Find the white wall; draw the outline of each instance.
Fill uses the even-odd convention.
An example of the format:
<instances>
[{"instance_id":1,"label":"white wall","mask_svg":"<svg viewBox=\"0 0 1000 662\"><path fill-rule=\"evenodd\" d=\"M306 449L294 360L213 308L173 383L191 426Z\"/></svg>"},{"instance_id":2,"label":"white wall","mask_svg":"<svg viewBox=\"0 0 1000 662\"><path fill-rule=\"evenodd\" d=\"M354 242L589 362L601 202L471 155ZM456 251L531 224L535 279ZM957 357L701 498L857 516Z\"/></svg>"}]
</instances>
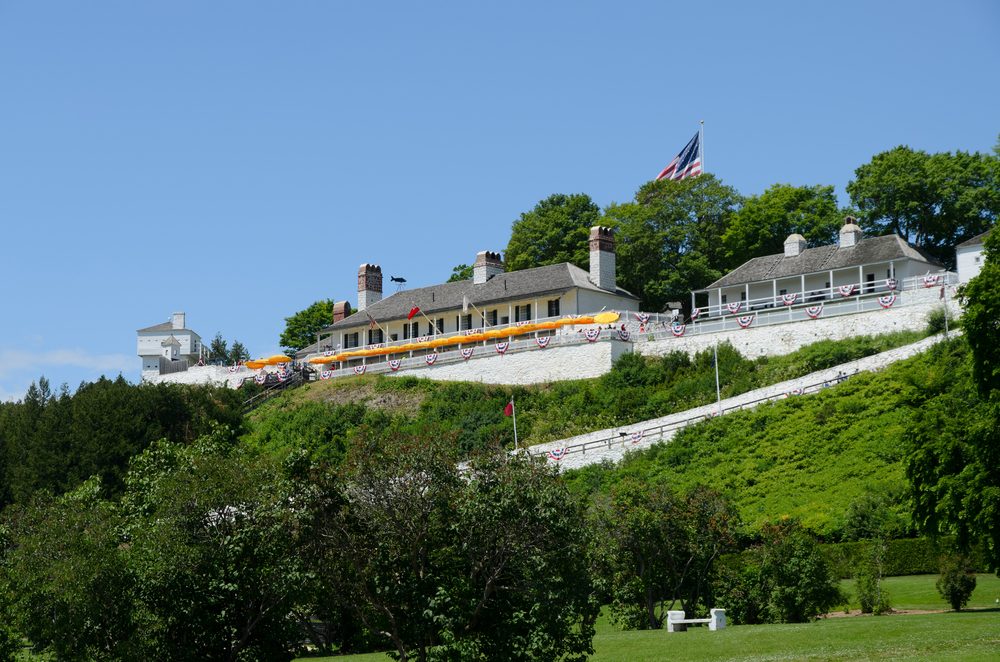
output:
<instances>
[{"instance_id":1,"label":"white wall","mask_svg":"<svg viewBox=\"0 0 1000 662\"><path fill-rule=\"evenodd\" d=\"M976 245L964 247L956 249L957 265L957 270L960 283L965 283L978 275L982 267L983 255L983 244L976 244Z\"/></svg>"}]
</instances>

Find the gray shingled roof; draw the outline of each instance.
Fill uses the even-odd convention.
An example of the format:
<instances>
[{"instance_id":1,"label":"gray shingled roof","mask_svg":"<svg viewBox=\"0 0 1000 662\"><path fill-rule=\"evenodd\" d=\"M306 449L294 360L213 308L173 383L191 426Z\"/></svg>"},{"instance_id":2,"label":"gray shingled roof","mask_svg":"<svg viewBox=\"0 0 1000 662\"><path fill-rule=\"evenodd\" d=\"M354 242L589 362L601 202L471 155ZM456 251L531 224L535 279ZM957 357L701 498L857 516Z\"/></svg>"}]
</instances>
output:
<instances>
[{"instance_id":1,"label":"gray shingled roof","mask_svg":"<svg viewBox=\"0 0 1000 662\"><path fill-rule=\"evenodd\" d=\"M173 330L172 321L168 321L163 323L144 328L138 329L137 332L154 332L169 331Z\"/></svg>"},{"instance_id":2,"label":"gray shingled roof","mask_svg":"<svg viewBox=\"0 0 1000 662\"><path fill-rule=\"evenodd\" d=\"M325 332L369 323L366 312L380 322L405 319L412 307L416 306L429 316L436 312L462 307L464 296L468 296L469 301L479 307L532 296L554 295L575 288L609 293L590 282L588 272L569 263L552 265L499 274L482 284L476 284L471 280L447 283L393 293L377 302L369 305L365 311L359 311L326 328ZM639 300L632 293L618 287L613 294L635 300Z\"/></svg>"},{"instance_id":3,"label":"gray shingled roof","mask_svg":"<svg viewBox=\"0 0 1000 662\"><path fill-rule=\"evenodd\" d=\"M879 237L864 238L854 246L842 248L837 245L830 245L807 249L795 257L786 257L783 253L755 258L748 261L705 288L710 289L739 285L766 280L777 279L899 259L910 259L941 267L941 263L906 242L897 235L893 234Z\"/></svg>"},{"instance_id":4,"label":"gray shingled roof","mask_svg":"<svg viewBox=\"0 0 1000 662\"><path fill-rule=\"evenodd\" d=\"M991 229L984 232L972 238L957 245L956 248L960 248L975 245L980 245L984 243L986 239L992 231L992 227Z\"/></svg>"}]
</instances>

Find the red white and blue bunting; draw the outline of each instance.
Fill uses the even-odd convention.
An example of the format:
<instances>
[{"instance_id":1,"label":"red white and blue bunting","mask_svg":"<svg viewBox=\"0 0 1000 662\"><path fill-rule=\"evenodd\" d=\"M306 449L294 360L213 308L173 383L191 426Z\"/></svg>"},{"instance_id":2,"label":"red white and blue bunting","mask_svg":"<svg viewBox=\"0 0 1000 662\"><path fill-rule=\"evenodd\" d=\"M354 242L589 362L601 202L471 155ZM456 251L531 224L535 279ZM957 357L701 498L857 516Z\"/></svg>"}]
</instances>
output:
<instances>
[{"instance_id":1,"label":"red white and blue bunting","mask_svg":"<svg viewBox=\"0 0 1000 662\"><path fill-rule=\"evenodd\" d=\"M650 317L649 313L635 312L633 314L635 318L640 324L644 325L649 322Z\"/></svg>"},{"instance_id":2,"label":"red white and blue bunting","mask_svg":"<svg viewBox=\"0 0 1000 662\"><path fill-rule=\"evenodd\" d=\"M425 361L428 366L434 365L439 355L435 353L425 355Z\"/></svg>"},{"instance_id":3,"label":"red white and blue bunting","mask_svg":"<svg viewBox=\"0 0 1000 662\"><path fill-rule=\"evenodd\" d=\"M682 337L686 330L686 324L675 323L670 326L670 330L673 336L678 337Z\"/></svg>"},{"instance_id":4,"label":"red white and blue bunting","mask_svg":"<svg viewBox=\"0 0 1000 662\"><path fill-rule=\"evenodd\" d=\"M228 372L230 373L234 373L238 371L240 367L239 363L228 367Z\"/></svg>"},{"instance_id":5,"label":"red white and blue bunting","mask_svg":"<svg viewBox=\"0 0 1000 662\"><path fill-rule=\"evenodd\" d=\"M465 330L464 329L463 335L467 335L466 336L481 332L483 330L481 329L474 328L470 328Z\"/></svg>"},{"instance_id":6,"label":"red white and blue bunting","mask_svg":"<svg viewBox=\"0 0 1000 662\"><path fill-rule=\"evenodd\" d=\"M643 429L630 434L629 438L632 444L635 445L639 443L643 439L644 433Z\"/></svg>"},{"instance_id":7,"label":"red white and blue bunting","mask_svg":"<svg viewBox=\"0 0 1000 662\"><path fill-rule=\"evenodd\" d=\"M464 360L468 360L472 357L474 352L474 348L461 348L461 354Z\"/></svg>"},{"instance_id":8,"label":"red white and blue bunting","mask_svg":"<svg viewBox=\"0 0 1000 662\"><path fill-rule=\"evenodd\" d=\"M938 284L940 278L940 274L928 274L922 277L922 281L925 288L929 288L934 286Z\"/></svg>"},{"instance_id":9,"label":"red white and blue bunting","mask_svg":"<svg viewBox=\"0 0 1000 662\"><path fill-rule=\"evenodd\" d=\"M262 371L253 377L255 382L259 384L265 384L267 377L267 372Z\"/></svg>"},{"instance_id":10,"label":"red white and blue bunting","mask_svg":"<svg viewBox=\"0 0 1000 662\"><path fill-rule=\"evenodd\" d=\"M898 283L897 279L893 278L889 278L885 281L887 289L892 290L896 290Z\"/></svg>"},{"instance_id":11,"label":"red white and blue bunting","mask_svg":"<svg viewBox=\"0 0 1000 662\"><path fill-rule=\"evenodd\" d=\"M509 348L510 343L511 342L507 341L496 343L495 348L497 353L501 355L505 354Z\"/></svg>"},{"instance_id":12,"label":"red white and blue bunting","mask_svg":"<svg viewBox=\"0 0 1000 662\"><path fill-rule=\"evenodd\" d=\"M365 373L366 369L366 364L362 364L362 365L355 366L354 365L353 370L356 375L362 375Z\"/></svg>"},{"instance_id":13,"label":"red white and blue bunting","mask_svg":"<svg viewBox=\"0 0 1000 662\"><path fill-rule=\"evenodd\" d=\"M623 341L628 341L630 337L630 333L627 329L618 329L617 334L619 339Z\"/></svg>"},{"instance_id":14,"label":"red white and blue bunting","mask_svg":"<svg viewBox=\"0 0 1000 662\"><path fill-rule=\"evenodd\" d=\"M239 378L239 379L233 387L237 389L241 388L246 380L246 378Z\"/></svg>"},{"instance_id":15,"label":"red white and blue bunting","mask_svg":"<svg viewBox=\"0 0 1000 662\"><path fill-rule=\"evenodd\" d=\"M541 336L535 338L536 343L538 347L543 349L549 346L552 336Z\"/></svg>"},{"instance_id":16,"label":"red white and blue bunting","mask_svg":"<svg viewBox=\"0 0 1000 662\"><path fill-rule=\"evenodd\" d=\"M800 396L804 392L802 388L795 388L787 393L786 392L786 397Z\"/></svg>"},{"instance_id":17,"label":"red white and blue bunting","mask_svg":"<svg viewBox=\"0 0 1000 662\"><path fill-rule=\"evenodd\" d=\"M880 306L885 309L891 308L896 299L896 295L894 293L887 295L878 297L878 301Z\"/></svg>"},{"instance_id":18,"label":"red white and blue bunting","mask_svg":"<svg viewBox=\"0 0 1000 662\"><path fill-rule=\"evenodd\" d=\"M599 339L601 331L598 327L597 329L586 329L584 332L585 338L590 342L595 342Z\"/></svg>"},{"instance_id":19,"label":"red white and blue bunting","mask_svg":"<svg viewBox=\"0 0 1000 662\"><path fill-rule=\"evenodd\" d=\"M567 450L565 446L563 447L550 450L547 454L548 458L554 461L561 461L565 457Z\"/></svg>"},{"instance_id":20,"label":"red white and blue bunting","mask_svg":"<svg viewBox=\"0 0 1000 662\"><path fill-rule=\"evenodd\" d=\"M320 379L323 380L328 380L332 378L333 376L333 371L331 370L323 370L320 374Z\"/></svg>"},{"instance_id":21,"label":"red white and blue bunting","mask_svg":"<svg viewBox=\"0 0 1000 662\"><path fill-rule=\"evenodd\" d=\"M822 314L823 310L823 303L812 306L806 307L805 310L806 315L812 319L817 319Z\"/></svg>"},{"instance_id":22,"label":"red white and blue bunting","mask_svg":"<svg viewBox=\"0 0 1000 662\"><path fill-rule=\"evenodd\" d=\"M854 295L857 289L857 285L850 284L852 285L843 285L837 287L838 293L843 297L848 297Z\"/></svg>"},{"instance_id":23,"label":"red white and blue bunting","mask_svg":"<svg viewBox=\"0 0 1000 662\"><path fill-rule=\"evenodd\" d=\"M399 370L401 365L401 359L389 359L387 362L391 371L395 372Z\"/></svg>"},{"instance_id":24,"label":"red white and blue bunting","mask_svg":"<svg viewBox=\"0 0 1000 662\"><path fill-rule=\"evenodd\" d=\"M699 317L700 313L700 308L694 308L691 312L691 320L693 321L697 319Z\"/></svg>"},{"instance_id":25,"label":"red white and blue bunting","mask_svg":"<svg viewBox=\"0 0 1000 662\"><path fill-rule=\"evenodd\" d=\"M780 295L784 306L789 306L795 304L797 299L798 295L797 293L787 293Z\"/></svg>"},{"instance_id":26,"label":"red white and blue bunting","mask_svg":"<svg viewBox=\"0 0 1000 662\"><path fill-rule=\"evenodd\" d=\"M744 329L748 328L753 322L755 318L756 314L750 313L752 314L737 317L737 322L740 327Z\"/></svg>"},{"instance_id":27,"label":"red white and blue bunting","mask_svg":"<svg viewBox=\"0 0 1000 662\"><path fill-rule=\"evenodd\" d=\"M283 382L290 378L292 374L290 371L283 368L278 370L277 374L279 381ZM283 363L279 365L284 365Z\"/></svg>"},{"instance_id":28,"label":"red white and blue bunting","mask_svg":"<svg viewBox=\"0 0 1000 662\"><path fill-rule=\"evenodd\" d=\"M333 355L333 351L331 350L327 350L323 352L323 356L326 357L332 356Z\"/></svg>"},{"instance_id":29,"label":"red white and blue bunting","mask_svg":"<svg viewBox=\"0 0 1000 662\"><path fill-rule=\"evenodd\" d=\"M737 302L731 302L726 304L727 309L731 314L735 314L741 310L742 304L742 300Z\"/></svg>"}]
</instances>

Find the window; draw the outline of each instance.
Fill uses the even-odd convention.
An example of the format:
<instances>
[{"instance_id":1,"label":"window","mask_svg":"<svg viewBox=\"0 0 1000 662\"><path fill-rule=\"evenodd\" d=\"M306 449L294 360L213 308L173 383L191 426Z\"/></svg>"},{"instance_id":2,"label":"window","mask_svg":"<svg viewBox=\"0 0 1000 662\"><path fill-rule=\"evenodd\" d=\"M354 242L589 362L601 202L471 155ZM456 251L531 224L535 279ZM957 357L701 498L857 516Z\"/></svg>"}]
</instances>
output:
<instances>
[{"instance_id":1,"label":"window","mask_svg":"<svg viewBox=\"0 0 1000 662\"><path fill-rule=\"evenodd\" d=\"M437 329L438 333L444 333L445 325L445 320L442 318L440 318L436 320Z\"/></svg>"},{"instance_id":2,"label":"window","mask_svg":"<svg viewBox=\"0 0 1000 662\"><path fill-rule=\"evenodd\" d=\"M493 310L486 313L486 319L487 323L491 326L497 326L498 322L498 310Z\"/></svg>"},{"instance_id":3,"label":"window","mask_svg":"<svg viewBox=\"0 0 1000 662\"><path fill-rule=\"evenodd\" d=\"M459 330L464 330L472 328L472 314L468 314L463 316L459 320Z\"/></svg>"},{"instance_id":4,"label":"window","mask_svg":"<svg viewBox=\"0 0 1000 662\"><path fill-rule=\"evenodd\" d=\"M787 289L782 289L779 291L779 295L782 296L786 294L787 294Z\"/></svg>"},{"instance_id":5,"label":"window","mask_svg":"<svg viewBox=\"0 0 1000 662\"><path fill-rule=\"evenodd\" d=\"M515 306L515 321L517 322L531 320L531 304L526 304L522 306Z\"/></svg>"},{"instance_id":6,"label":"window","mask_svg":"<svg viewBox=\"0 0 1000 662\"><path fill-rule=\"evenodd\" d=\"M384 337L382 329L368 329L368 344L370 345L384 342Z\"/></svg>"},{"instance_id":7,"label":"window","mask_svg":"<svg viewBox=\"0 0 1000 662\"><path fill-rule=\"evenodd\" d=\"M506 325L510 323L509 317L508 316L504 316L500 318L500 325Z\"/></svg>"},{"instance_id":8,"label":"window","mask_svg":"<svg viewBox=\"0 0 1000 662\"><path fill-rule=\"evenodd\" d=\"M354 348L358 347L359 341L359 334L360 333L356 332L351 334L345 334L344 339L344 348Z\"/></svg>"},{"instance_id":9,"label":"window","mask_svg":"<svg viewBox=\"0 0 1000 662\"><path fill-rule=\"evenodd\" d=\"M746 301L747 296L746 295L746 291L742 291L740 294L740 300L742 301Z\"/></svg>"},{"instance_id":10,"label":"window","mask_svg":"<svg viewBox=\"0 0 1000 662\"><path fill-rule=\"evenodd\" d=\"M560 315L560 303L558 298L554 300L549 300L547 304L547 317L556 317Z\"/></svg>"},{"instance_id":11,"label":"window","mask_svg":"<svg viewBox=\"0 0 1000 662\"><path fill-rule=\"evenodd\" d=\"M410 333L411 337L415 338L419 336L419 322L412 322L411 327L411 331Z\"/></svg>"},{"instance_id":12,"label":"window","mask_svg":"<svg viewBox=\"0 0 1000 662\"><path fill-rule=\"evenodd\" d=\"M390 341L394 342L398 340L398 334L390 334Z\"/></svg>"},{"instance_id":13,"label":"window","mask_svg":"<svg viewBox=\"0 0 1000 662\"><path fill-rule=\"evenodd\" d=\"M864 288L866 292L870 292L874 290L875 273L865 274L865 281L866 283Z\"/></svg>"},{"instance_id":14,"label":"window","mask_svg":"<svg viewBox=\"0 0 1000 662\"><path fill-rule=\"evenodd\" d=\"M981 256L978 255L974 257L974 262L975 264L979 264L981 260Z\"/></svg>"},{"instance_id":15,"label":"window","mask_svg":"<svg viewBox=\"0 0 1000 662\"><path fill-rule=\"evenodd\" d=\"M726 294L722 294L721 297L721 302L722 304L726 304L727 302L727 296Z\"/></svg>"},{"instance_id":16,"label":"window","mask_svg":"<svg viewBox=\"0 0 1000 662\"><path fill-rule=\"evenodd\" d=\"M402 334L404 340L410 339L410 325L408 322L403 324ZM395 340L395 336L393 339Z\"/></svg>"}]
</instances>

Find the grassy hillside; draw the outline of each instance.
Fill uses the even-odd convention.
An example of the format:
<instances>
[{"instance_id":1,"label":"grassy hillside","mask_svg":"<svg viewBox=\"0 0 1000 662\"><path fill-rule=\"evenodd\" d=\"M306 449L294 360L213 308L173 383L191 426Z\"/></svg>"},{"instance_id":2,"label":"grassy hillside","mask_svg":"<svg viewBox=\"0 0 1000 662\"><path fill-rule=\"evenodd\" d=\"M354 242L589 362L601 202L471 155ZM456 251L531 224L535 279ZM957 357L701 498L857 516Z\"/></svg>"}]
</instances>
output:
<instances>
[{"instance_id":1,"label":"grassy hillside","mask_svg":"<svg viewBox=\"0 0 1000 662\"><path fill-rule=\"evenodd\" d=\"M960 394L971 388L966 344L961 340L936 345L931 351L888 367L882 373L857 375L842 384L813 395L797 397L709 421L682 430L671 443L658 445L647 451L635 453L617 466L596 465L567 473L575 492L591 494L609 489L626 475L683 487L704 484L719 489L733 500L750 529L785 516L798 518L810 529L829 538L839 538L852 513L859 517L873 499L884 504L891 519L906 520L906 484L903 462L907 451L907 428L915 412L939 397Z\"/></svg>"},{"instance_id":2,"label":"grassy hillside","mask_svg":"<svg viewBox=\"0 0 1000 662\"><path fill-rule=\"evenodd\" d=\"M715 400L715 382L712 353L707 351L691 359L680 352L652 359L630 354L621 358L610 373L597 379L562 382L531 387L507 387L468 383L435 382L410 376L396 377L374 376L313 383L279 396L253 413L248 420L248 443L275 451L303 445L318 456L335 460L359 430L378 431L393 426L433 426L444 434L452 434L466 452L493 442L513 446L512 425L501 411L512 395L517 399L519 436L523 444L535 444L617 425L625 425L706 404ZM883 336L820 342L785 356L747 360L727 344L718 348L723 398L919 340L922 334L906 332Z\"/></svg>"}]
</instances>

